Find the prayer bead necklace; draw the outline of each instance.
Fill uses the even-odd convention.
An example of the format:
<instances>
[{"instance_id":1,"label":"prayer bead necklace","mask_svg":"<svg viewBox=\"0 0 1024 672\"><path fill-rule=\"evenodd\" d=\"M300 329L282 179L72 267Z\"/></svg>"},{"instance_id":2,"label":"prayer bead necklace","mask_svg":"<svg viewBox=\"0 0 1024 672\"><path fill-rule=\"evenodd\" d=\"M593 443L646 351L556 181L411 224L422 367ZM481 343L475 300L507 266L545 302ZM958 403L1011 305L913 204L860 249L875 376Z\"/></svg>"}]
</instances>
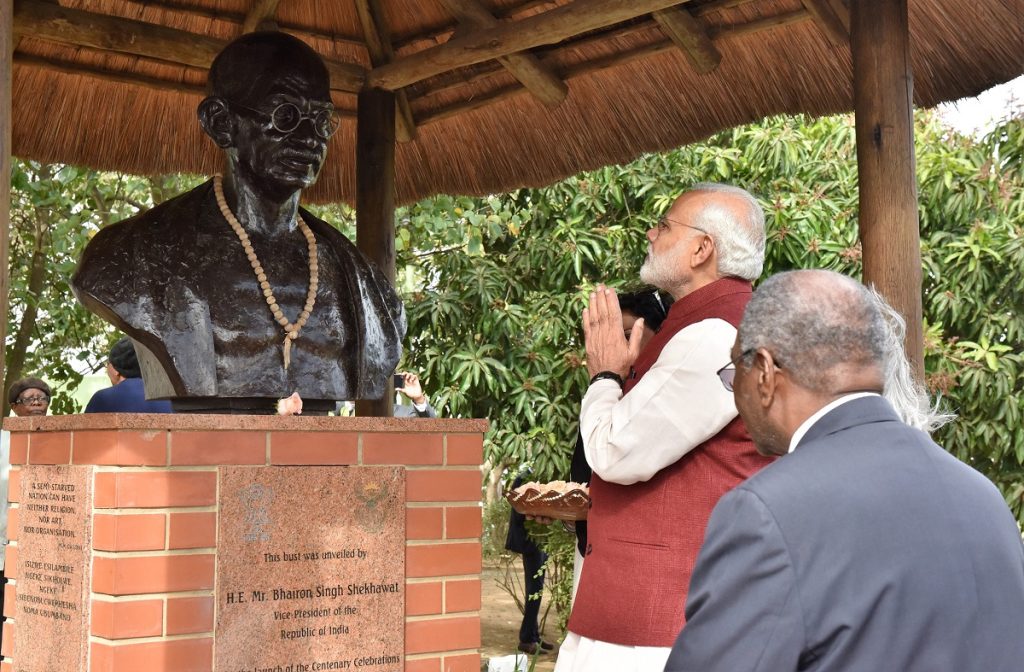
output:
<instances>
[{"instance_id":1,"label":"prayer bead necklace","mask_svg":"<svg viewBox=\"0 0 1024 672\"><path fill-rule=\"evenodd\" d=\"M309 284L304 306L297 320L293 324L286 318L277 302L264 271L250 242L248 235L228 206L223 191L222 178L219 174L214 177L214 188L217 204L223 216L238 237L254 272L267 304L274 318L283 328L286 334L283 344L283 356L284 368L287 372L290 362L290 352L293 341L298 338L299 332L306 323L313 309L318 287L318 267L317 246L315 236L299 214L295 220L307 241L309 256Z\"/></svg>"}]
</instances>

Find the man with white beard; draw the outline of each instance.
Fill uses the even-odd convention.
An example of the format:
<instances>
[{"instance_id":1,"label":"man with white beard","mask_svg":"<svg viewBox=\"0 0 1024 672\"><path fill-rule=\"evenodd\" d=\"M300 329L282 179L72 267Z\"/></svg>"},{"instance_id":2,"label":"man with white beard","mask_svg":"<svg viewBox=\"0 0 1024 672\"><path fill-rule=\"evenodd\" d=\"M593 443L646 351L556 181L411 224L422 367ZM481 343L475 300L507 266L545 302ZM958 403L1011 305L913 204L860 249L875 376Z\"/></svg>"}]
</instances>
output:
<instances>
[{"instance_id":1,"label":"man with white beard","mask_svg":"<svg viewBox=\"0 0 1024 672\"><path fill-rule=\"evenodd\" d=\"M567 635L556 664L555 672L662 672L674 640L683 626L687 587L710 513L719 497L769 462L757 453L718 372L728 366L738 324L764 262L764 215L757 201L745 190L725 185L701 183L679 197L658 224L647 232L649 248L640 279L671 293L675 300L659 332L641 352L637 328L627 343L614 291L598 285L583 316L590 384L581 408L581 428L587 460L593 470L585 561Z\"/></svg>"}]
</instances>

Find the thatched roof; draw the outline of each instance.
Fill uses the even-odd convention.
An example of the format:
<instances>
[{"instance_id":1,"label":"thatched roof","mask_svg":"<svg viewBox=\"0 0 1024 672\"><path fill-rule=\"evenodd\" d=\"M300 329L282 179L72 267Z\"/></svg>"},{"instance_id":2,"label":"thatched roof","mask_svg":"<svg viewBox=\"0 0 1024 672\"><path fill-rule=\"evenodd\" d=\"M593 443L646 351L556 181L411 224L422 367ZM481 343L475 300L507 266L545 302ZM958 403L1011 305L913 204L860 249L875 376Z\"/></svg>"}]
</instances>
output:
<instances>
[{"instance_id":1,"label":"thatched roof","mask_svg":"<svg viewBox=\"0 0 1024 672\"><path fill-rule=\"evenodd\" d=\"M329 161L311 199L353 200L356 92L363 81L400 91L410 113L416 139L397 145L396 196L401 203L434 193L478 194L547 183L584 169L630 160L643 152L668 149L705 137L718 130L778 113L823 114L852 109L852 80L848 12L843 0L695 0L654 16L648 12L673 2L590 0L283 0L61 0L60 7L41 0L16 1L12 147L16 156L148 174L181 171L210 174L219 166L218 151L198 128L194 110L203 96L207 65L219 46L269 16L280 29L304 39L331 62L335 103L343 114L342 128L331 142ZM1022 5L1014 0L909 0L915 103L922 107L973 94L1024 73ZM588 30L551 43L548 29L567 20ZM499 62L491 57L513 34L520 50ZM497 28L486 28L480 9L497 18ZM622 19L638 6L649 11ZM531 84L525 88L512 72Z\"/></svg>"}]
</instances>

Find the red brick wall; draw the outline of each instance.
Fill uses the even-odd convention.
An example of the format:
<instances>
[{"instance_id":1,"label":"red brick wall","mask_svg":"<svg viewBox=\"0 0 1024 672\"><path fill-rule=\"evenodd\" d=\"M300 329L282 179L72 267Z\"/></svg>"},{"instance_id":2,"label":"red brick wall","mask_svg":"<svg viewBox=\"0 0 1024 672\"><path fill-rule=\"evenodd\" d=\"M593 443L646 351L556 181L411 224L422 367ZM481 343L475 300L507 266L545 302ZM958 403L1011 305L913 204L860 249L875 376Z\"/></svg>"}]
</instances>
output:
<instances>
[{"instance_id":1,"label":"red brick wall","mask_svg":"<svg viewBox=\"0 0 1024 672\"><path fill-rule=\"evenodd\" d=\"M480 669L481 507L482 421L321 418L271 418L192 416L97 415L6 421L12 431L9 534L12 540L6 551L6 576L13 580L5 590L2 672L12 671L17 586L19 464L97 465L94 484L90 666L91 672L211 672L213 663L217 513L217 467L221 465L406 465L406 672L475 672Z\"/></svg>"}]
</instances>

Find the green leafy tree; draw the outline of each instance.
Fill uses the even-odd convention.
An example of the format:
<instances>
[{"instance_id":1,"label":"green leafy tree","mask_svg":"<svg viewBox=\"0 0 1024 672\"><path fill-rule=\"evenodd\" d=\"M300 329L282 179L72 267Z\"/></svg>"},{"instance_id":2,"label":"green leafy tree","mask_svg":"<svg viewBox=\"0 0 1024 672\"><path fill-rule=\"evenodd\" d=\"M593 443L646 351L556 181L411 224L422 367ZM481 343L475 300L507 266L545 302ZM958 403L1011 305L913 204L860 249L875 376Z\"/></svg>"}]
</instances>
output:
<instances>
[{"instance_id":1,"label":"green leafy tree","mask_svg":"<svg viewBox=\"0 0 1024 672\"><path fill-rule=\"evenodd\" d=\"M766 213L768 245L765 274L799 268L826 268L860 278L862 270L857 228L858 203L855 134L852 116L818 118L780 117L719 133L705 142L619 166L584 173L551 186L481 199L432 198L403 212L400 233L400 276L407 281L410 334L408 365L423 372L428 387L445 415L491 418L485 449L493 468L531 464L537 480L566 477L586 378L579 321L585 297L595 282L626 283L636 278L646 250L645 230L687 186L700 181L721 181L741 185L759 196ZM983 140L956 136L930 111L917 113L917 142L924 292L927 384L959 418L936 435L936 441L997 483L1018 519L1024 521L1024 377L1022 337L1024 330L1024 213L1024 121L1012 118ZM571 539L556 526L533 533L543 535L556 563L571 563ZM559 585L554 595L565 624L569 590Z\"/></svg>"},{"instance_id":2,"label":"green leafy tree","mask_svg":"<svg viewBox=\"0 0 1024 672\"><path fill-rule=\"evenodd\" d=\"M400 275L411 283L407 304L410 317L409 366L422 371L437 403L450 415L491 418L486 454L493 466L531 463L537 478L564 478L575 433L578 405L586 384L579 320L587 291L599 280L618 285L635 279L647 247L643 232L687 186L700 181L726 181L743 186L759 196L766 211L768 244L765 274L796 268L828 268L860 278L861 250L857 235L857 181L855 135L852 116L824 118L780 117L719 133L705 142L619 166L584 173L551 186L481 199L439 197L423 201L401 213ZM1024 184L1024 124L1011 118L983 140L957 136L932 113L923 110L916 119L925 308L927 383L960 418L937 435L937 440L999 485L1018 518L1024 519L1024 439L1022 377Z\"/></svg>"},{"instance_id":3,"label":"green leafy tree","mask_svg":"<svg viewBox=\"0 0 1024 672\"><path fill-rule=\"evenodd\" d=\"M85 243L102 227L133 215L140 209L150 207L193 180L177 176L149 179L74 167L15 160L12 165L9 314L7 330L4 391L17 379L28 375L44 378L55 388L50 413L70 413L79 410L70 393L82 379L82 371L98 369L104 363L114 330L87 311L73 297L69 283ZM10 411L5 392L3 399L5 417Z\"/></svg>"}]
</instances>

